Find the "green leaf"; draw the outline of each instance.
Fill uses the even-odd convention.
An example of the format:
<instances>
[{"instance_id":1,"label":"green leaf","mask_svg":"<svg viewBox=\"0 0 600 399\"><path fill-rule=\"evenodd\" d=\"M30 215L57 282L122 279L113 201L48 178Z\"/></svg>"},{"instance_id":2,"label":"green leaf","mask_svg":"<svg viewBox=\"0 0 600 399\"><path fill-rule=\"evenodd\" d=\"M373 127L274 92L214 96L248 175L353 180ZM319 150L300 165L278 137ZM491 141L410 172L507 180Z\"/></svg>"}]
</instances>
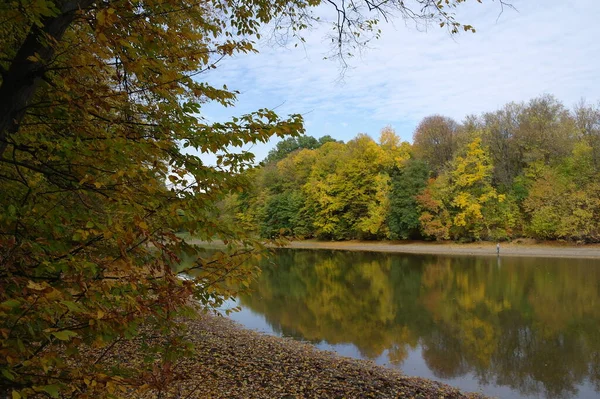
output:
<instances>
[{"instance_id":1,"label":"green leaf","mask_svg":"<svg viewBox=\"0 0 600 399\"><path fill-rule=\"evenodd\" d=\"M1 372L2 375L6 378L11 381L13 381L15 380L15 376L11 371L7 369L3 369Z\"/></svg>"},{"instance_id":2,"label":"green leaf","mask_svg":"<svg viewBox=\"0 0 600 399\"><path fill-rule=\"evenodd\" d=\"M20 393L14 390L12 392L12 399L21 399L21 397Z\"/></svg>"},{"instance_id":3,"label":"green leaf","mask_svg":"<svg viewBox=\"0 0 600 399\"><path fill-rule=\"evenodd\" d=\"M74 332L69 330L62 330L64 331L53 332L52 335L53 335L60 340L64 341L68 341L69 340L73 337L76 337L77 335L78 334Z\"/></svg>"},{"instance_id":4,"label":"green leaf","mask_svg":"<svg viewBox=\"0 0 600 399\"><path fill-rule=\"evenodd\" d=\"M12 309L20 306L21 304L22 303L18 300L16 299L12 299L1 303L0 306L6 308Z\"/></svg>"},{"instance_id":5,"label":"green leaf","mask_svg":"<svg viewBox=\"0 0 600 399\"><path fill-rule=\"evenodd\" d=\"M42 390L49 394L52 398L58 398L59 396L59 386L55 384L51 384L53 385L47 385L43 387L42 386Z\"/></svg>"},{"instance_id":6,"label":"green leaf","mask_svg":"<svg viewBox=\"0 0 600 399\"><path fill-rule=\"evenodd\" d=\"M71 301L61 301L61 303L67 307L71 312L76 313L81 313L86 311L86 309L81 305L75 302Z\"/></svg>"}]
</instances>

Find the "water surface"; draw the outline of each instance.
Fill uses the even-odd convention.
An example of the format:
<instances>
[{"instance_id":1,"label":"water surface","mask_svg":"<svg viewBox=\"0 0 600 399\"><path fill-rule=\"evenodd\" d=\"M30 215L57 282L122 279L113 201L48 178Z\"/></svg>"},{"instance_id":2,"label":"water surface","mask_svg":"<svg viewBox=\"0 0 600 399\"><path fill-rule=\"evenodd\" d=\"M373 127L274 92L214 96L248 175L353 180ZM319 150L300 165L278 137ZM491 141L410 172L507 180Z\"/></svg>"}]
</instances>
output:
<instances>
[{"instance_id":1,"label":"water surface","mask_svg":"<svg viewBox=\"0 0 600 399\"><path fill-rule=\"evenodd\" d=\"M238 298L243 311L230 316L250 328L311 342L320 348L335 351L345 356L373 360L377 363L402 370L407 375L431 378L467 390L504 398L600 398L600 260L437 256L334 251L291 250L287 248L261 263L262 275L252 286L253 294Z\"/></svg>"}]
</instances>

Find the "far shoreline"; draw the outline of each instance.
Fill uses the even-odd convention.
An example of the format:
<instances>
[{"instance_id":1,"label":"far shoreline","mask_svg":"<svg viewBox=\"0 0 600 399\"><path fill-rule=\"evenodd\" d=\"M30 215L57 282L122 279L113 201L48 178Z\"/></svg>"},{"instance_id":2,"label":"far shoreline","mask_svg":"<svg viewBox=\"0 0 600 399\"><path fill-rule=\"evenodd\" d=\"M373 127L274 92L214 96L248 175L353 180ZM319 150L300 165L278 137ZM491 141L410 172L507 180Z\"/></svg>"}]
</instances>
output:
<instances>
[{"instance_id":1,"label":"far shoreline","mask_svg":"<svg viewBox=\"0 0 600 399\"><path fill-rule=\"evenodd\" d=\"M403 241L320 241L313 239L309 240L291 240L281 248L299 249L356 251L417 254L472 256L498 256L496 243L490 242L459 243L449 242ZM552 242L534 243L530 239L523 242L501 242L499 256L518 257L563 258L577 258L600 259L600 244L589 244L579 245L561 242ZM191 244L202 245L212 247L222 247L223 243L219 241L208 242L191 239L186 241ZM279 247L274 245L267 244L271 247Z\"/></svg>"},{"instance_id":2,"label":"far shoreline","mask_svg":"<svg viewBox=\"0 0 600 399\"><path fill-rule=\"evenodd\" d=\"M304 249L318 249L399 253L475 256L498 256L496 243L488 242L462 243L444 242L394 241L387 242L381 241L348 241L332 242L312 240L290 241L285 248ZM548 243L524 244L512 243L500 243L500 249L499 256L539 257L560 258L579 258L600 259L600 244L575 245L564 243Z\"/></svg>"}]
</instances>

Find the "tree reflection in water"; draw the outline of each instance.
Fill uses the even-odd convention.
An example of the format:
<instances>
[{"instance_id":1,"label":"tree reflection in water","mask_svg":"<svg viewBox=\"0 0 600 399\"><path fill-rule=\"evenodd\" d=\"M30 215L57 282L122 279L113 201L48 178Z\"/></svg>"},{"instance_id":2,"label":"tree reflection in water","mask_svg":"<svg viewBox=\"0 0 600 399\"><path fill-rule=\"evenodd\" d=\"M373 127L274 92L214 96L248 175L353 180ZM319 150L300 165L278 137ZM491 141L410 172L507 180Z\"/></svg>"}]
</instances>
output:
<instances>
[{"instance_id":1,"label":"tree reflection in water","mask_svg":"<svg viewBox=\"0 0 600 399\"><path fill-rule=\"evenodd\" d=\"M263 314L269 323L284 334L314 342L326 341L331 344L351 343L357 347L362 357L374 359L386 353L390 363L401 366L410 351L420 347L422 356L428 367L437 377L447 379L473 374L480 383L507 386L523 395L544 396L551 398L576 396L580 385L587 381L600 393L600 260L503 258L501 265L495 257L446 257L328 251L278 250L275 257L261 262L263 273L252 286L253 295L240 297L242 306Z\"/></svg>"}]
</instances>

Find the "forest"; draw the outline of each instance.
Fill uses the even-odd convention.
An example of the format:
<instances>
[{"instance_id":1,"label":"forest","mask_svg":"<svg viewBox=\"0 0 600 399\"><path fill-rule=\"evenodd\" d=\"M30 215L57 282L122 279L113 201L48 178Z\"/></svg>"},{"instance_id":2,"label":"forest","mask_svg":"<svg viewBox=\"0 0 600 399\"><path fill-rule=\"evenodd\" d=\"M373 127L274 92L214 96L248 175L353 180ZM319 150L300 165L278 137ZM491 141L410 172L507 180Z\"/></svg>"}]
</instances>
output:
<instances>
[{"instance_id":1,"label":"forest","mask_svg":"<svg viewBox=\"0 0 600 399\"><path fill-rule=\"evenodd\" d=\"M600 242L600 106L581 101L570 109L552 95L543 95L524 103L510 103L497 110L467 117L460 123L448 117L437 115L425 117L414 130L412 143L403 141L391 127L382 128L378 141L363 133L344 143L327 136L317 139L306 135L282 140L271 150L260 168L250 170L245 177L251 182L248 189L230 196L221 205L226 218L265 238L288 237L330 240L401 240L412 239L469 241L486 240L501 241L522 238L571 241L581 243Z\"/></svg>"}]
</instances>

